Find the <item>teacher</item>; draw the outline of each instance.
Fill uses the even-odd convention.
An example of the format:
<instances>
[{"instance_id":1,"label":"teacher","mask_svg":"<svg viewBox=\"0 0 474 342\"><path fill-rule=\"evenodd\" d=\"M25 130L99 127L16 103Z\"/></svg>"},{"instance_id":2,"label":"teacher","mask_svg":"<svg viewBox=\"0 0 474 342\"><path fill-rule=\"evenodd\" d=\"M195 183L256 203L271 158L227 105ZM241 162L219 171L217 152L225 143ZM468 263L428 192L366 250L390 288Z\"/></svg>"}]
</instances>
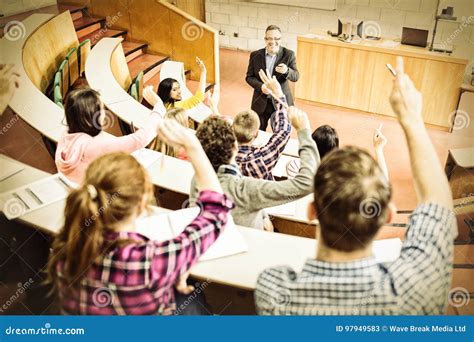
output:
<instances>
[{"instance_id":1,"label":"teacher","mask_svg":"<svg viewBox=\"0 0 474 342\"><path fill-rule=\"evenodd\" d=\"M294 103L290 90L288 81L296 82L299 78L299 73L296 66L296 61L294 52L286 48L281 46L281 31L279 27L275 25L271 25L266 28L264 40L267 47L251 52L246 78L246 82L254 88L251 108L257 113L260 119L260 129L265 131L269 120L275 109L272 99L267 88L258 75L259 69L268 70L271 75L275 75L280 84L289 106L293 105Z\"/></svg>"}]
</instances>

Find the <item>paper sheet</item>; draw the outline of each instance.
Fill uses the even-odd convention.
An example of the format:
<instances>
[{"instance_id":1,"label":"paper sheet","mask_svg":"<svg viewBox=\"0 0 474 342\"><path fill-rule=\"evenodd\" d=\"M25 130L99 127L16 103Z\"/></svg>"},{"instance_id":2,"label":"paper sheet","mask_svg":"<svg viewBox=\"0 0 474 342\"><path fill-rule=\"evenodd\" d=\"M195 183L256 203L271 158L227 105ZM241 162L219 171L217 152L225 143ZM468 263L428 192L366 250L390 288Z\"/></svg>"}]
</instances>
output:
<instances>
[{"instance_id":1,"label":"paper sheet","mask_svg":"<svg viewBox=\"0 0 474 342\"><path fill-rule=\"evenodd\" d=\"M296 201L292 201L292 202L287 203L277 206L271 207L264 210L270 215L278 216L282 215L287 216L296 216Z\"/></svg>"},{"instance_id":2,"label":"paper sheet","mask_svg":"<svg viewBox=\"0 0 474 342\"><path fill-rule=\"evenodd\" d=\"M23 186L11 191L0 194L0 207L5 215L10 220L19 217L25 214L53 203L66 198L68 195L71 188L68 184L61 179L59 174L52 175L54 176L47 177L33 183Z\"/></svg>"},{"instance_id":3,"label":"paper sheet","mask_svg":"<svg viewBox=\"0 0 474 342\"><path fill-rule=\"evenodd\" d=\"M142 148L130 154L136 158L139 163L144 167L147 168L151 166L151 165L162 157L162 154L156 151L145 148Z\"/></svg>"},{"instance_id":4,"label":"paper sheet","mask_svg":"<svg viewBox=\"0 0 474 342\"><path fill-rule=\"evenodd\" d=\"M137 219L137 231L151 239L159 241L164 241L169 240L179 235L193 220L199 213L200 207L194 207L175 211L169 213L143 218ZM212 246L200 257L200 261L210 260L227 256L244 252L248 250L247 244L235 225L231 215L223 232Z\"/></svg>"}]
</instances>

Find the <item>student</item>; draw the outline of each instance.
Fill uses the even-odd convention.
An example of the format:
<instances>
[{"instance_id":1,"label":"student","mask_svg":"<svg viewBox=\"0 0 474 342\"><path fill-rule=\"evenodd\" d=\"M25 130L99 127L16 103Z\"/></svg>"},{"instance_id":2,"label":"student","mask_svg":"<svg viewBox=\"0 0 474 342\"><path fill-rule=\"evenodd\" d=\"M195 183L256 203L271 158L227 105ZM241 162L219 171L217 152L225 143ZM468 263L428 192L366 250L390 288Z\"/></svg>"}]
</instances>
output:
<instances>
[{"instance_id":1,"label":"student","mask_svg":"<svg viewBox=\"0 0 474 342\"><path fill-rule=\"evenodd\" d=\"M80 183L84 177L85 171L89 164L96 158L108 153L122 151L120 152L130 153L148 145L156 135L156 129L161 118L158 113L154 112L151 113L148 124L143 128L139 129L134 133L129 135L118 137L106 134L101 134L103 122L106 114L98 92L89 88L70 91L66 99L65 108L65 114L68 130L61 137L58 142L55 158L57 169L73 182Z\"/></svg>"},{"instance_id":2,"label":"student","mask_svg":"<svg viewBox=\"0 0 474 342\"><path fill-rule=\"evenodd\" d=\"M273 134L267 143L261 147L251 146L259 133L260 120L259 116L252 110L248 110L238 113L233 122L233 128L239 146L236 161L241 170L243 175L259 179L274 180L272 172L290 137L291 127L286 110L280 102L276 104L277 111L271 116L271 123ZM280 84L274 76L273 79L266 77L266 82L268 89L278 97L284 103L286 103Z\"/></svg>"},{"instance_id":3,"label":"student","mask_svg":"<svg viewBox=\"0 0 474 342\"><path fill-rule=\"evenodd\" d=\"M66 314L114 315L174 314L176 309L173 286L178 283L183 286L180 278L216 240L226 224L232 204L225 196L213 169L195 136L174 122L164 121L159 128L160 139L171 145L185 149L194 168L198 185L201 190L198 197L203 209L180 235L169 241L161 242L150 240L135 231L135 219L146 210L147 204L153 195L153 186L146 171L132 156L122 153L108 154L97 159L88 167L83 185L72 191L66 201L64 226L53 242L48 268L48 277L58 294L61 311Z\"/></svg>"},{"instance_id":4,"label":"student","mask_svg":"<svg viewBox=\"0 0 474 342\"><path fill-rule=\"evenodd\" d=\"M328 125L322 125L313 132L312 137L316 144L320 155L321 159L327 154L334 149L339 148L339 138L337 133L335 129Z\"/></svg>"},{"instance_id":5,"label":"student","mask_svg":"<svg viewBox=\"0 0 474 342\"><path fill-rule=\"evenodd\" d=\"M151 142L151 144L146 147L163 153L169 156L182 159L186 159L186 157L182 150L170 145L166 144L157 138ZM173 108L166 111L164 118L176 121L180 125L188 129L188 116L185 110L181 108Z\"/></svg>"},{"instance_id":6,"label":"student","mask_svg":"<svg viewBox=\"0 0 474 342\"><path fill-rule=\"evenodd\" d=\"M235 223L242 225L259 229L274 230L264 209L293 201L310 193L312 189L313 175L319 163L319 157L315 143L311 138L311 132L307 114L296 108L290 106L289 117L292 125L297 131L300 145L299 152L301 163L300 171L295 178L279 182L243 177L239 168L236 164L237 147L236 140L231 124L220 117L212 116L205 120L197 130L196 135L200 141L217 174L224 191L235 202L236 206L232 213ZM195 203L199 188L192 179L190 200Z\"/></svg>"},{"instance_id":7,"label":"student","mask_svg":"<svg viewBox=\"0 0 474 342\"><path fill-rule=\"evenodd\" d=\"M196 56L196 61L201 71L200 78L199 87L194 96L191 97L185 100L182 100L180 85L178 81L172 78L163 79L160 83L158 87L157 93L154 93L152 86L145 87L143 94L145 99L150 105L154 106L161 101L164 105L166 109L176 108L191 109L204 101L204 96L206 85L206 77L207 71L204 63Z\"/></svg>"},{"instance_id":8,"label":"student","mask_svg":"<svg viewBox=\"0 0 474 342\"><path fill-rule=\"evenodd\" d=\"M355 147L347 147L335 150L325 157L316 173L314 189L315 198L308 208L308 217L320 220L317 232L318 245L316 259L309 258L299 274L287 266L273 267L266 270L258 277L255 294L258 314L305 315L346 315L350 314L369 315L444 315L451 279L453 256L453 240L457 232L453 218L451 192L445 175L423 123L421 114L422 98L403 69L403 60L399 57L397 63L397 74L390 97L390 103L398 118L407 140L415 187L418 199L418 206L411 216L399 259L389 264L382 264L375 261L372 252L372 241L381 226L388 222L394 214L394 206L391 202L391 186L373 158L365 151Z\"/></svg>"}]
</instances>

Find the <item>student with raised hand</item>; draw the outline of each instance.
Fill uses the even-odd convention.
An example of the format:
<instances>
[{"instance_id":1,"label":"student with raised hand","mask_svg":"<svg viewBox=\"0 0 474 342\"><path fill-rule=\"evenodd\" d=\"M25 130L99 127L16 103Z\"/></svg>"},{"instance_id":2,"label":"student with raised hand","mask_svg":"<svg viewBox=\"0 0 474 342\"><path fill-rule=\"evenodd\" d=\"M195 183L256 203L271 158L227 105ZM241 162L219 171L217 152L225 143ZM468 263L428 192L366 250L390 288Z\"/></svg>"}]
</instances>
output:
<instances>
[{"instance_id":1,"label":"student with raised hand","mask_svg":"<svg viewBox=\"0 0 474 342\"><path fill-rule=\"evenodd\" d=\"M220 182L225 192L234 202L236 206L232 212L235 223L246 226L261 229L272 230L272 226L264 209L296 200L312 192L313 175L319 163L319 157L315 143L311 138L310 124L306 113L294 107L290 107L288 113L292 126L298 131L299 147L299 155L301 162L301 168L295 178L278 182L244 177L236 163L236 157L238 148L235 136L231 124L220 117L212 116L206 119L199 127L196 134L206 154L217 173ZM190 198L191 202L195 200L200 189L193 178L191 186Z\"/></svg>"},{"instance_id":2,"label":"student with raised hand","mask_svg":"<svg viewBox=\"0 0 474 342\"><path fill-rule=\"evenodd\" d=\"M411 216L399 258L388 264L380 264L373 258L372 247L373 239L381 226L388 222L394 214L394 206L391 202L391 186L375 161L367 152L355 147L347 147L335 150L324 158L316 174L314 188L315 200L308 208L309 218L320 220L317 232L318 245L316 259L309 258L299 274L287 266L273 267L266 270L259 276L255 292L256 306L259 314L284 315L395 315L437 315L444 314L450 288L453 256L453 240L457 233L452 211L452 199L448 182L423 123L421 114L422 98L410 79L403 71L403 60L399 56L396 77L390 97L390 102L405 134L418 201L418 206ZM281 304L282 292L288 300Z\"/></svg>"},{"instance_id":3,"label":"student with raised hand","mask_svg":"<svg viewBox=\"0 0 474 342\"><path fill-rule=\"evenodd\" d=\"M95 160L88 168L82 186L72 191L66 201L64 226L54 240L48 266L48 277L58 295L61 312L65 314L112 315L162 315L176 313L175 294L174 285L184 292L189 290L181 278L199 258L214 242L225 227L232 204L224 194L212 166L194 135L174 122L163 121L158 132L161 139L171 145L184 147L195 170L196 180L201 190L198 199L202 210L180 235L169 241L161 242L150 240L136 231L136 218L145 211L154 191L147 172L132 156L122 153L107 154Z\"/></svg>"},{"instance_id":4,"label":"student with raised hand","mask_svg":"<svg viewBox=\"0 0 474 342\"><path fill-rule=\"evenodd\" d=\"M281 102L276 103L276 112L272 115L270 120L273 134L269 140L264 146L258 147L252 146L259 132L260 123L260 119L256 112L252 110L248 110L238 113L233 122L233 128L239 146L236 161L240 168L243 175L259 179L274 180L272 172L280 156L289 140L291 131L291 126L285 106L286 100L280 85L275 76L271 77L269 73L265 74L261 69L259 76L269 91L279 98Z\"/></svg>"},{"instance_id":5,"label":"student with raised hand","mask_svg":"<svg viewBox=\"0 0 474 342\"><path fill-rule=\"evenodd\" d=\"M154 106L161 101L166 109L176 108L191 109L204 101L204 96L206 85L206 80L207 70L203 61L196 56L196 62L200 69L200 75L199 88L193 96L185 100L182 100L180 85L178 81L172 78L163 79L159 84L157 93L154 93L152 85L145 87L143 94L146 101L152 106Z\"/></svg>"},{"instance_id":6,"label":"student with raised hand","mask_svg":"<svg viewBox=\"0 0 474 342\"><path fill-rule=\"evenodd\" d=\"M156 135L156 131L161 118L157 112L151 112L147 125L143 128L138 129L135 133L118 137L106 134L101 134L106 115L103 102L101 101L98 91L88 88L71 91L68 95L65 104L65 116L68 129L59 139L55 156L55 161L58 171L62 173L73 182L80 183L84 177L85 171L91 162L102 155L113 152L121 152L130 153L148 145Z\"/></svg>"}]
</instances>

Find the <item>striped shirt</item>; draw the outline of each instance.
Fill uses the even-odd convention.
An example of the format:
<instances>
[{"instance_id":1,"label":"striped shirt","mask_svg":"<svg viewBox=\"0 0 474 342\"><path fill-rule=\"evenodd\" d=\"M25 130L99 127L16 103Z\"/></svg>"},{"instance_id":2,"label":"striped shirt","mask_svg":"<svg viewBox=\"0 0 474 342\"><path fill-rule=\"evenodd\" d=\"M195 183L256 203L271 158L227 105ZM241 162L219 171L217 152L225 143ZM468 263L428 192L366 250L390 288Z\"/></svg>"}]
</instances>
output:
<instances>
[{"instance_id":1,"label":"striped shirt","mask_svg":"<svg viewBox=\"0 0 474 342\"><path fill-rule=\"evenodd\" d=\"M58 263L59 291L62 314L113 315L156 315L173 314L176 309L173 287L179 275L187 271L212 244L216 240L227 221L229 211L233 206L232 202L224 195L209 191L202 191L198 199L202 205L202 211L186 228L180 235L171 240L163 242L153 241L138 233L132 232L121 232L111 233L105 236L108 241L131 240L127 244L113 249L104 255L100 262L92 265L89 269L86 276L81 279L78 289L71 292L65 292L67 285L61 275L62 263Z\"/></svg>"},{"instance_id":2,"label":"striped shirt","mask_svg":"<svg viewBox=\"0 0 474 342\"><path fill-rule=\"evenodd\" d=\"M271 123L273 134L267 143L263 147L247 146L239 146L239 150L236 157L236 161L242 171L243 175L259 179L274 180L272 172L280 156L289 140L291 131L291 127L286 110L280 103L277 103L277 109L271 118ZM281 97L281 100L286 103L285 97Z\"/></svg>"},{"instance_id":3,"label":"striped shirt","mask_svg":"<svg viewBox=\"0 0 474 342\"><path fill-rule=\"evenodd\" d=\"M411 215L406 238L402 245L401 254L396 261L387 264L377 263L373 257L349 262L328 262L312 259L308 260L299 274L289 267L284 266L267 269L259 276L255 293L257 313L267 315L439 315L444 313L450 287L453 257L453 240L457 231L451 211L437 204L430 203L421 205Z\"/></svg>"}]
</instances>

